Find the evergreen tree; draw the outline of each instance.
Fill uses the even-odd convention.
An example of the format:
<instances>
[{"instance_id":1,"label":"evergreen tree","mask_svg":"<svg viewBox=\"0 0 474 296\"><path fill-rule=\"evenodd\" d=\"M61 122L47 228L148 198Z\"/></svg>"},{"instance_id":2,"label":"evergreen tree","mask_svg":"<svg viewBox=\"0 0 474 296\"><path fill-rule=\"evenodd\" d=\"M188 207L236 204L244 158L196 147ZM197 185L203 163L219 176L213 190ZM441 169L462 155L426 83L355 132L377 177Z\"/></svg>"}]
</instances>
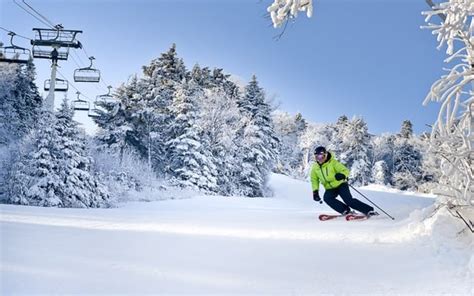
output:
<instances>
[{"instance_id":1,"label":"evergreen tree","mask_svg":"<svg viewBox=\"0 0 474 296\"><path fill-rule=\"evenodd\" d=\"M363 119L359 118L354 118L353 120L349 121L341 117L340 121L335 125L338 126L337 142L340 142L338 149L340 149L340 153L339 160L347 166L351 170L350 178L353 184L359 186L368 184L371 178L372 169L373 153L371 138L368 132L367 125Z\"/></svg>"},{"instance_id":2,"label":"evergreen tree","mask_svg":"<svg viewBox=\"0 0 474 296\"><path fill-rule=\"evenodd\" d=\"M138 137L137 132L132 120L131 116L132 100L134 93L133 91L137 82L136 76L129 85L123 85L117 89L117 94L118 100L114 104L102 102L97 103L101 108L98 112L98 116L94 118L95 123L98 125L99 129L95 137L98 150L105 150L118 155L120 160L121 160L126 150L141 152L140 154L145 154L144 150L140 145L140 141Z\"/></svg>"},{"instance_id":3,"label":"evergreen tree","mask_svg":"<svg viewBox=\"0 0 474 296\"><path fill-rule=\"evenodd\" d=\"M38 121L38 116L41 110L42 104L42 99L34 82L36 74L36 68L31 60L25 65L5 65L3 62L0 67L0 144L8 144L9 142L18 140L30 132L34 128Z\"/></svg>"},{"instance_id":4,"label":"evergreen tree","mask_svg":"<svg viewBox=\"0 0 474 296\"><path fill-rule=\"evenodd\" d=\"M19 158L14 167L9 182L10 202L29 205L56 207L97 207L105 205L108 195L105 189L90 172L91 159L86 148L85 139L78 130L77 123L73 121L73 109L67 106L66 99L56 116L47 110L42 112L38 129L33 131L31 137L26 138L21 147Z\"/></svg>"},{"instance_id":5,"label":"evergreen tree","mask_svg":"<svg viewBox=\"0 0 474 296\"><path fill-rule=\"evenodd\" d=\"M203 94L195 83L183 83L178 89L172 105L170 109L174 116L175 120L170 129L175 137L167 143L169 156L169 163L168 173L176 180L179 185L187 187L195 187L209 191L216 192L217 188L216 168L213 161L209 148L206 142L201 129L197 124L198 114L197 103Z\"/></svg>"},{"instance_id":6,"label":"evergreen tree","mask_svg":"<svg viewBox=\"0 0 474 296\"><path fill-rule=\"evenodd\" d=\"M143 67L143 71L144 75L150 78L155 82L162 84L168 84L172 82L180 83L186 76L186 71L185 66L183 60L177 57L176 46L174 43L167 52L161 54L160 58L153 59L149 65Z\"/></svg>"},{"instance_id":7,"label":"evergreen tree","mask_svg":"<svg viewBox=\"0 0 474 296\"><path fill-rule=\"evenodd\" d=\"M24 150L17 163L14 167L9 184L9 192L10 202L26 205L45 206L62 206L61 198L63 191L64 185L59 172L62 164L61 153L58 133L55 128L56 122L55 116L50 111L44 111L41 115L40 123L37 130L34 131L31 140L31 145L27 140L23 144Z\"/></svg>"},{"instance_id":8,"label":"evergreen tree","mask_svg":"<svg viewBox=\"0 0 474 296\"><path fill-rule=\"evenodd\" d=\"M389 184L390 180L389 172L388 169L387 165L384 160L380 160L375 162L372 171L372 182L376 184L385 185Z\"/></svg>"},{"instance_id":9,"label":"evergreen tree","mask_svg":"<svg viewBox=\"0 0 474 296\"><path fill-rule=\"evenodd\" d=\"M413 126L411 122L412 121L406 120L404 121L403 121L400 133L400 137L407 139L411 138L413 135Z\"/></svg>"},{"instance_id":10,"label":"evergreen tree","mask_svg":"<svg viewBox=\"0 0 474 296\"><path fill-rule=\"evenodd\" d=\"M299 112L295 117L285 112L277 112L279 111L273 113L273 120L277 136L280 142L280 151L278 154L278 171L291 175L296 176L300 173L298 171L303 155L302 151L299 145L302 136L306 128L306 123L301 114Z\"/></svg>"},{"instance_id":11,"label":"evergreen tree","mask_svg":"<svg viewBox=\"0 0 474 296\"><path fill-rule=\"evenodd\" d=\"M406 122L404 122L402 126L402 131L395 139L394 145L393 166L393 171L392 184L397 188L403 190L415 190L418 188L418 184L422 179L422 157L420 151L415 147L412 135L406 132Z\"/></svg>"},{"instance_id":12,"label":"evergreen tree","mask_svg":"<svg viewBox=\"0 0 474 296\"><path fill-rule=\"evenodd\" d=\"M57 118L55 127L58 133L60 152L60 156L62 160L61 166L59 172L64 184L62 189L61 204L62 207L99 207L105 204L109 197L106 189L93 174L91 171L91 165L92 159L86 146L86 139L83 133L79 130L78 123L73 120L74 110L68 105L66 97L56 115Z\"/></svg>"},{"instance_id":13,"label":"evergreen tree","mask_svg":"<svg viewBox=\"0 0 474 296\"><path fill-rule=\"evenodd\" d=\"M243 170L240 175L241 179L241 184L245 186L244 193L249 196L262 196L268 193L266 186L267 179L275 163L278 150L279 142L275 134L272 120L270 106L266 103L263 89L259 87L256 76L253 76L249 84L246 86L244 95L237 103L242 116L242 130L243 140L241 150Z\"/></svg>"}]
</instances>

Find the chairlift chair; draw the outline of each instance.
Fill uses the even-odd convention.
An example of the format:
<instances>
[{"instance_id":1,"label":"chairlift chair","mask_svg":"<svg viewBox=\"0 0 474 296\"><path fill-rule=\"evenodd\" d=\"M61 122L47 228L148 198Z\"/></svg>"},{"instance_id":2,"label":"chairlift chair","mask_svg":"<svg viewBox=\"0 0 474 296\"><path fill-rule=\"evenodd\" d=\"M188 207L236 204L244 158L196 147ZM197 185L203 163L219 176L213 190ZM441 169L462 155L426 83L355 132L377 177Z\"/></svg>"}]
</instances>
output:
<instances>
[{"instance_id":1,"label":"chairlift chair","mask_svg":"<svg viewBox=\"0 0 474 296\"><path fill-rule=\"evenodd\" d=\"M57 78L55 81L55 91L58 92L67 92L68 90L68 86L69 84L67 80L59 79ZM49 91L51 86L51 81L52 80L48 79L44 82L44 89L45 91Z\"/></svg>"},{"instance_id":2,"label":"chairlift chair","mask_svg":"<svg viewBox=\"0 0 474 296\"><path fill-rule=\"evenodd\" d=\"M75 70L74 73L74 81L77 82L89 82L96 83L100 82L100 71L97 69L92 68L93 60L96 58L92 57L89 57L90 63L89 67L81 68Z\"/></svg>"},{"instance_id":3,"label":"chairlift chair","mask_svg":"<svg viewBox=\"0 0 474 296\"><path fill-rule=\"evenodd\" d=\"M67 60L68 58L69 52L69 48L65 49L66 50L58 49L52 49L35 45L33 47L33 56L34 58L45 59L53 59L53 57L58 60Z\"/></svg>"},{"instance_id":4,"label":"chairlift chair","mask_svg":"<svg viewBox=\"0 0 474 296\"><path fill-rule=\"evenodd\" d=\"M99 102L101 102L107 105L113 105L117 103L118 102L111 94L110 95L112 86L108 86L108 92L107 94L99 95L96 97L96 101Z\"/></svg>"},{"instance_id":5,"label":"chairlift chair","mask_svg":"<svg viewBox=\"0 0 474 296\"><path fill-rule=\"evenodd\" d=\"M33 47L33 58L59 60L68 60L69 48L82 48L82 44L76 39L76 35L83 32L79 30L65 30L62 25L58 24L53 29L33 28L35 35L35 39L30 42ZM54 50L50 50L52 46Z\"/></svg>"},{"instance_id":6,"label":"chairlift chair","mask_svg":"<svg viewBox=\"0 0 474 296\"><path fill-rule=\"evenodd\" d=\"M97 105L94 103L92 108L89 109L88 114L89 117L96 118L100 116L100 113L101 109L99 109Z\"/></svg>"},{"instance_id":7,"label":"chairlift chair","mask_svg":"<svg viewBox=\"0 0 474 296\"><path fill-rule=\"evenodd\" d=\"M73 101L73 109L77 111L89 111L90 109L90 103L86 100L81 99L80 96L81 93L80 92L76 92L77 96L77 99Z\"/></svg>"},{"instance_id":8,"label":"chairlift chair","mask_svg":"<svg viewBox=\"0 0 474 296\"><path fill-rule=\"evenodd\" d=\"M0 47L0 62L12 63L17 64L24 64L28 63L29 59L31 58L31 54L30 50L16 45L13 43L13 39L16 34L14 32L10 32L7 34L11 36L10 42L12 46L4 46Z\"/></svg>"}]
</instances>

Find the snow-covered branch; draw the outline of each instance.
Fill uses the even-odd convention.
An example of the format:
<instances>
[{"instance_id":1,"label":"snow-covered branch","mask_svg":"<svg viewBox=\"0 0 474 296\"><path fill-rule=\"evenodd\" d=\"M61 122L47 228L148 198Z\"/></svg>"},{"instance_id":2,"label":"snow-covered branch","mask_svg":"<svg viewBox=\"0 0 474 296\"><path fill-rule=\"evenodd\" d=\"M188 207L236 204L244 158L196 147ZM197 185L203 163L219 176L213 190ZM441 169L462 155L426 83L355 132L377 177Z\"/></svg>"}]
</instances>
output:
<instances>
[{"instance_id":1,"label":"snow-covered branch","mask_svg":"<svg viewBox=\"0 0 474 296\"><path fill-rule=\"evenodd\" d=\"M313 12L312 0L274 0L272 4L266 9L270 14L274 28L277 28L287 21L292 18L296 18L299 12L303 12L306 11L307 17L311 17Z\"/></svg>"},{"instance_id":2,"label":"snow-covered branch","mask_svg":"<svg viewBox=\"0 0 474 296\"><path fill-rule=\"evenodd\" d=\"M432 6L432 11L424 12L428 23L434 15L442 15L440 23L436 24L429 23L425 28L431 29L439 42L438 49L446 44L448 57L445 62L449 63L459 61L449 70L448 74L443 76L433 84L430 91L425 99L424 104L433 101L441 103L437 121L433 128L431 136L431 150L441 158L441 168L443 175L441 182L444 189L445 196L461 204L467 204L474 205L474 137L473 133L474 107L474 73L473 68L474 62L473 39L474 23L473 19L474 13L474 1L458 0L451 0Z\"/></svg>"}]
</instances>

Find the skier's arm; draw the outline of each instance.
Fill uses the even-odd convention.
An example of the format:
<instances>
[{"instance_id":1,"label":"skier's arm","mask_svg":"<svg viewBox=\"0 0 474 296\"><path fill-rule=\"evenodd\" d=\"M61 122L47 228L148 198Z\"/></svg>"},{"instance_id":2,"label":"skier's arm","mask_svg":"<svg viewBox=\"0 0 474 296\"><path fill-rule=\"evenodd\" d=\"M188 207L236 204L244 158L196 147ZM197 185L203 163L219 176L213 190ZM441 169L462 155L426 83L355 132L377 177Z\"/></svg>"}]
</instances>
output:
<instances>
[{"instance_id":1,"label":"skier's arm","mask_svg":"<svg viewBox=\"0 0 474 296\"><path fill-rule=\"evenodd\" d=\"M310 177L311 181L312 189L313 192L319 190L319 179L316 173L315 165L314 164L311 170Z\"/></svg>"},{"instance_id":2,"label":"skier's arm","mask_svg":"<svg viewBox=\"0 0 474 296\"><path fill-rule=\"evenodd\" d=\"M347 180L348 176L349 178L350 173L349 169L341 163L339 161L335 161L335 166L334 166L336 174L339 173L343 174Z\"/></svg>"}]
</instances>

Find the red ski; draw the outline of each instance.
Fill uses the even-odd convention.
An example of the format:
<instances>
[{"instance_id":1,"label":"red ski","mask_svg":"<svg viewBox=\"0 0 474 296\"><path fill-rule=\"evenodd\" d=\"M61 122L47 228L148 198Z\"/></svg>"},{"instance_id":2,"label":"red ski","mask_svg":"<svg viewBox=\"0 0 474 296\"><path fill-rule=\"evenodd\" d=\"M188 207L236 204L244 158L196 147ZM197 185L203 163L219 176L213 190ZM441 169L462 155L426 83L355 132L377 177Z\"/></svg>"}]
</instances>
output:
<instances>
[{"instance_id":1,"label":"red ski","mask_svg":"<svg viewBox=\"0 0 474 296\"><path fill-rule=\"evenodd\" d=\"M369 219L369 217L363 214L349 214L345 216L345 218L347 221L364 220Z\"/></svg>"},{"instance_id":2,"label":"red ski","mask_svg":"<svg viewBox=\"0 0 474 296\"><path fill-rule=\"evenodd\" d=\"M323 214L319 215L319 217L320 222L321 221L325 221L334 219L339 218L344 216L340 214Z\"/></svg>"}]
</instances>

